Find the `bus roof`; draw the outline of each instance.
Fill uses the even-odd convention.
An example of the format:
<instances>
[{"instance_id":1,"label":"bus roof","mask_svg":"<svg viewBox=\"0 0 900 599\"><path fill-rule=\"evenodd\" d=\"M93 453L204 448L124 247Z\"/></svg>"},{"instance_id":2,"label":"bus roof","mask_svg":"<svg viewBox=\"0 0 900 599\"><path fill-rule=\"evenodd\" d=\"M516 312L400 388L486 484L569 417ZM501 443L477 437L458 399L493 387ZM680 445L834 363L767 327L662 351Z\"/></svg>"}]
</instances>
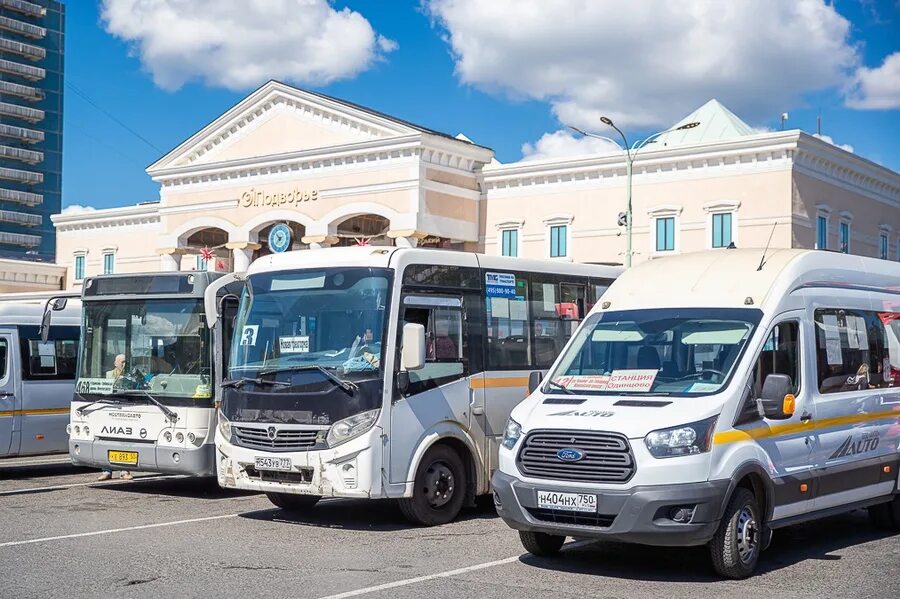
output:
<instances>
[{"instance_id":1,"label":"bus roof","mask_svg":"<svg viewBox=\"0 0 900 599\"><path fill-rule=\"evenodd\" d=\"M5 301L0 301L0 326L15 325L40 325L43 317L45 301L36 300L24 300L19 302ZM65 309L58 313L54 313L51 326L80 326L80 317L81 303L70 298Z\"/></svg>"},{"instance_id":2,"label":"bus roof","mask_svg":"<svg viewBox=\"0 0 900 599\"><path fill-rule=\"evenodd\" d=\"M643 308L687 307L763 307L767 301L776 301L800 287L828 287L855 288L870 292L879 290L900 295L900 263L834 252L813 250L757 248L710 250L649 260L627 271L610 287L598 309L620 310Z\"/></svg>"},{"instance_id":3,"label":"bus roof","mask_svg":"<svg viewBox=\"0 0 900 599\"><path fill-rule=\"evenodd\" d=\"M83 285L82 300L87 301L116 298L127 299L134 296L140 296L147 299L160 299L173 296L203 298L204 292L211 282L225 273L201 271L174 271L167 272L132 273L99 275L85 279Z\"/></svg>"}]
</instances>

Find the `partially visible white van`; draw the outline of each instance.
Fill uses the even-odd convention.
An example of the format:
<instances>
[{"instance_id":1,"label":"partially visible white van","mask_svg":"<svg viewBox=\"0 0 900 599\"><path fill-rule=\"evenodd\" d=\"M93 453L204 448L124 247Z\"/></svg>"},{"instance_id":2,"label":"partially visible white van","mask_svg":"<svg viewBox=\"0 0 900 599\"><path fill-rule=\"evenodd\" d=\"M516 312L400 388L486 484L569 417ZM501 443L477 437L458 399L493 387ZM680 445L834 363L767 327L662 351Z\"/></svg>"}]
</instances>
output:
<instances>
[{"instance_id":1,"label":"partially visible white van","mask_svg":"<svg viewBox=\"0 0 900 599\"><path fill-rule=\"evenodd\" d=\"M776 528L866 506L875 524L900 531L900 263L819 251L726 249L651 260L625 272L610 288L576 333L536 390L510 413L493 482L499 515L519 533L526 550L543 555L557 553L566 537L604 539L669 546L708 545L716 572L735 578L750 576Z\"/></svg>"},{"instance_id":2,"label":"partially visible white van","mask_svg":"<svg viewBox=\"0 0 900 599\"><path fill-rule=\"evenodd\" d=\"M66 430L74 387L78 343L80 332L80 301L67 299L64 309L55 314L46 341L42 341L41 328L46 303L53 294L4 294L0 295L0 457L22 456L66 452L68 448L68 436Z\"/></svg>"}]
</instances>

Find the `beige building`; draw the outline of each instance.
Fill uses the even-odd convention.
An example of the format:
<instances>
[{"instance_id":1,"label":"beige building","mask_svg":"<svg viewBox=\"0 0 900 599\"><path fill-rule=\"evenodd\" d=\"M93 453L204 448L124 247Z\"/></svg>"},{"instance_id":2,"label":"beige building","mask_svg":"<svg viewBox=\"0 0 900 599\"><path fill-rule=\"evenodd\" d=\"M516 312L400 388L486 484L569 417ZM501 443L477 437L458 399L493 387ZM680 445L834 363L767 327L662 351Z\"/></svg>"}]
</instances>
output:
<instances>
[{"instance_id":1,"label":"beige building","mask_svg":"<svg viewBox=\"0 0 900 599\"><path fill-rule=\"evenodd\" d=\"M158 203L53 216L58 233L57 263L67 267L66 287L76 286L83 277L101 273L205 268L244 269L253 258L268 252L269 231L280 223L291 228L293 250L360 243L433 246L582 262L624 262L625 229L617 225L617 215L625 209L625 162L622 153L502 164L496 162L490 149L329 97L270 81L147 169L148 174L162 186ZM665 254L736 245L740 247L771 246L832 249L896 260L900 257L900 174L797 130L759 134L713 100L682 121L701 123L693 129L666 134L640 151L633 166L634 262ZM202 258L204 247L215 256L210 263Z\"/></svg>"}]
</instances>

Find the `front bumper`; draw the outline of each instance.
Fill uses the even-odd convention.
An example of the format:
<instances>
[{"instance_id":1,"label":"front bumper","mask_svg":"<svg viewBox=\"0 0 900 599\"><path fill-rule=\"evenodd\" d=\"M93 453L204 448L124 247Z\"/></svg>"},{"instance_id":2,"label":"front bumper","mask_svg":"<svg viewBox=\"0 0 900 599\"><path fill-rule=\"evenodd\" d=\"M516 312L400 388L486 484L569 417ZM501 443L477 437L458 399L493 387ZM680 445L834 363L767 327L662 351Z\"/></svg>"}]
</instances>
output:
<instances>
[{"instance_id":1,"label":"front bumper","mask_svg":"<svg viewBox=\"0 0 900 599\"><path fill-rule=\"evenodd\" d=\"M524 482L497 470L494 474L492 482L498 514L513 529L586 539L608 539L649 545L672 546L688 546L705 544L712 538L718 527L729 485L727 480L696 483L642 486L620 491L600 490L586 486L582 488L555 487L552 481L541 483ZM598 494L599 514L574 514L570 512L556 512L537 509L537 490ZM688 523L677 523L669 517L672 508L694 507L693 515Z\"/></svg>"},{"instance_id":2,"label":"front bumper","mask_svg":"<svg viewBox=\"0 0 900 599\"><path fill-rule=\"evenodd\" d=\"M211 442L196 448L189 448L166 446L159 446L153 443L141 444L128 444L103 440L77 440L69 439L69 453L74 465L78 465L99 468L134 471L144 471L195 476L215 476L215 447ZM109 463L108 454L109 450L116 451L138 451L138 464L134 466ZM177 453L178 461L174 458Z\"/></svg>"}]
</instances>

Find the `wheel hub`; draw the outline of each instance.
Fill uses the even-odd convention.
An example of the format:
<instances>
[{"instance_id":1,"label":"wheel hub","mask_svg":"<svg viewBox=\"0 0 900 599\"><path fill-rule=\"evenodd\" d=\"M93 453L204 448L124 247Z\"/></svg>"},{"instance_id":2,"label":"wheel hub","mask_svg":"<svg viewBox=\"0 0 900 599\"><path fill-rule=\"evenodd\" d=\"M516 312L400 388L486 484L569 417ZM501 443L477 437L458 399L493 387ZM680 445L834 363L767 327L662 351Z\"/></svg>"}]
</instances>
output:
<instances>
[{"instance_id":1,"label":"wheel hub","mask_svg":"<svg viewBox=\"0 0 900 599\"><path fill-rule=\"evenodd\" d=\"M749 563L754 557L758 550L759 544L760 531L753 514L749 507L744 507L739 514L736 525L737 539L737 547L740 558L744 563Z\"/></svg>"},{"instance_id":2,"label":"wheel hub","mask_svg":"<svg viewBox=\"0 0 900 599\"><path fill-rule=\"evenodd\" d=\"M424 478L425 486L425 494L431 507L436 509L444 506L452 499L454 490L454 479L452 471L444 462L435 462L426 469Z\"/></svg>"}]
</instances>

